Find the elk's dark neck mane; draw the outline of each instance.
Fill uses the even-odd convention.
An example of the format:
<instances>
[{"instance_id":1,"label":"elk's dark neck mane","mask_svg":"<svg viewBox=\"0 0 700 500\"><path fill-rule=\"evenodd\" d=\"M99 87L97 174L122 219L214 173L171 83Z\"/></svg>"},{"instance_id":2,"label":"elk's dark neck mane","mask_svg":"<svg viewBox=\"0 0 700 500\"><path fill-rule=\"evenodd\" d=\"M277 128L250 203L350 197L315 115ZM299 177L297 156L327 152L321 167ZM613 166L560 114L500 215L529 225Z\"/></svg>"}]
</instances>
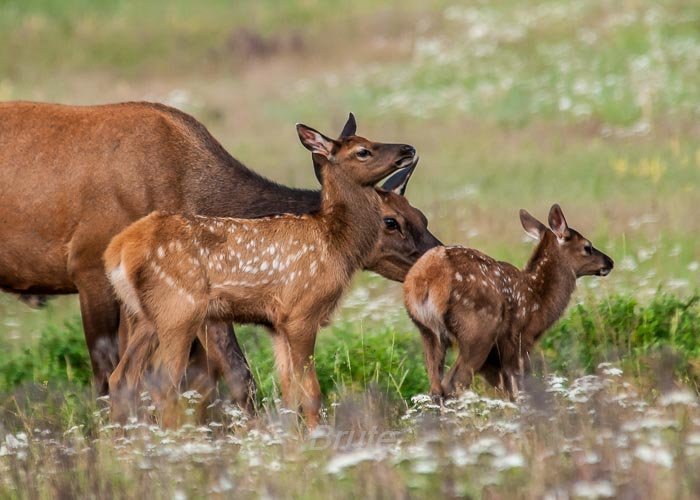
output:
<instances>
[{"instance_id":1,"label":"elk's dark neck mane","mask_svg":"<svg viewBox=\"0 0 700 500\"><path fill-rule=\"evenodd\" d=\"M529 333L535 340L559 318L566 308L576 285L576 277L573 271L561 266L557 238L552 232L546 231L527 264L523 272L524 278L531 289L534 301L540 305L536 311L531 306Z\"/></svg>"},{"instance_id":2,"label":"elk's dark neck mane","mask_svg":"<svg viewBox=\"0 0 700 500\"><path fill-rule=\"evenodd\" d=\"M201 129L200 142L207 144L206 151L200 151L197 157L189 159L191 167L185 174L191 182L185 183L186 189L194 189L191 198L197 201L192 211L204 215L247 218L256 218L285 213L297 214L297 215L319 211L321 203L321 192L316 190L291 188L277 183L264 177L248 168L228 153L208 132L204 127L197 123Z\"/></svg>"},{"instance_id":3,"label":"elk's dark neck mane","mask_svg":"<svg viewBox=\"0 0 700 500\"><path fill-rule=\"evenodd\" d=\"M325 166L322 172L323 186L321 205L318 216L324 220L322 225L328 233L327 237L341 254L346 257L350 267L361 267L364 260L372 250L378 236L381 225L380 216L380 198L372 186L360 187L354 182L337 166ZM328 167L337 169L331 176L327 172Z\"/></svg>"}]
</instances>

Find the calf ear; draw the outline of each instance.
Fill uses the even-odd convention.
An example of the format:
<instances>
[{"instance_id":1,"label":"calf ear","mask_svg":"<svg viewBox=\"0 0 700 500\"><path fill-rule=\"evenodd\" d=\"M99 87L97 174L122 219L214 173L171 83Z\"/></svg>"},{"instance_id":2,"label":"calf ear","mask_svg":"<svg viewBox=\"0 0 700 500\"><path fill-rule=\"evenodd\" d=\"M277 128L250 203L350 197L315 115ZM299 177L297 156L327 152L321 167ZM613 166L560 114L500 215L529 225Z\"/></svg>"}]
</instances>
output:
<instances>
[{"instance_id":1,"label":"calf ear","mask_svg":"<svg viewBox=\"0 0 700 500\"><path fill-rule=\"evenodd\" d=\"M399 170L391 176L383 183L382 188L387 191L392 191L397 194L404 196L407 184L418 162L417 159L410 167Z\"/></svg>"},{"instance_id":2,"label":"calf ear","mask_svg":"<svg viewBox=\"0 0 700 500\"><path fill-rule=\"evenodd\" d=\"M354 135L355 135L356 131L356 121L353 113L349 113L349 116L339 137L340 139ZM317 158L314 158L313 164L314 168L314 171L316 178L322 185L321 166Z\"/></svg>"},{"instance_id":3,"label":"calf ear","mask_svg":"<svg viewBox=\"0 0 700 500\"><path fill-rule=\"evenodd\" d=\"M355 118L353 113L349 113L349 116L345 125L340 135L340 138L350 137L356 134L356 129L357 127Z\"/></svg>"},{"instance_id":4,"label":"calf ear","mask_svg":"<svg viewBox=\"0 0 700 500\"><path fill-rule=\"evenodd\" d=\"M324 157L329 160L333 155L337 144L334 140L329 138L312 128L301 124L297 124L296 127L298 135L302 144L313 153Z\"/></svg>"},{"instance_id":5,"label":"calf ear","mask_svg":"<svg viewBox=\"0 0 700 500\"><path fill-rule=\"evenodd\" d=\"M520 212L519 212L521 223L526 233L532 237L538 240L542 238L545 233L546 229L545 225L535 218L524 209L520 209Z\"/></svg>"},{"instance_id":6,"label":"calf ear","mask_svg":"<svg viewBox=\"0 0 700 500\"><path fill-rule=\"evenodd\" d=\"M559 240L564 240L568 226L567 222L561 209L558 204L554 204L550 210L548 219L549 225L552 230Z\"/></svg>"}]
</instances>

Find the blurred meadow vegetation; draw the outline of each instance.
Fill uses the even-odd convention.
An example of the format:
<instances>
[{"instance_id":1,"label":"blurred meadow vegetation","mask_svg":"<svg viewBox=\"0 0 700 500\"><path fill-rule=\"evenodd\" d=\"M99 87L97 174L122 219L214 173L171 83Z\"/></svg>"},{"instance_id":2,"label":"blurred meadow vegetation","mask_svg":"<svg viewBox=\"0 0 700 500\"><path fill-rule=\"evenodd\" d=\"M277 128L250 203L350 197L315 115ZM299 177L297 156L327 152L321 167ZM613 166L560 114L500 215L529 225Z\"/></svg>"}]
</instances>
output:
<instances>
[{"instance_id":1,"label":"blurred meadow vegetation","mask_svg":"<svg viewBox=\"0 0 700 500\"><path fill-rule=\"evenodd\" d=\"M377 425L403 432L392 456L313 454L301 440L280 438L273 425L242 434L239 414L228 412L223 432L219 423L170 435L156 428L114 430L90 391L90 373L76 297L59 297L42 310L31 310L11 296L0 293L0 434L0 494L8 498L147 496L177 498L234 492L243 496L404 497L415 494L538 498L671 496L682 499L700 496L698 386L700 379L700 216L700 3L690 0L542 0L457 1L209 0L203 3L180 0L0 0L0 100L30 100L85 104L138 100L162 101L194 115L238 160L279 182L300 187L316 187L307 152L298 143L293 125L301 121L333 135L351 110L358 117L359 133L372 139L413 143L422 157L406 196L430 218L430 230L446 243L473 246L497 258L523 266L535 244L524 237L517 215L520 207L543 219L552 203L561 203L569 222L615 260L616 268L608 278L583 278L568 310L532 355L536 378L548 388L521 410L500 400L478 379L475 392L439 416L417 394L427 391L420 337L403 311L400 285L362 272L329 327L319 334L316 361L330 422L339 429L345 417L360 428ZM279 395L266 331L244 325L236 328L258 382L261 408L268 412ZM353 404L363 410L344 417Z\"/></svg>"},{"instance_id":2,"label":"blurred meadow vegetation","mask_svg":"<svg viewBox=\"0 0 700 500\"><path fill-rule=\"evenodd\" d=\"M700 165L700 4L685 0L503 1L496 2L327 0L189 1L0 0L0 98L86 104L149 99L171 104L199 118L238 160L281 183L303 187L316 186L306 151L298 143L292 125L300 120L331 134L340 128L350 110L358 117L360 135L415 144L422 159L406 195L429 216L431 229L444 243L469 245L522 266L534 246L524 235L516 215L521 207L544 219L551 203L560 202L570 223L616 260L616 269L607 279L583 278L567 314L542 343L537 370L577 375L591 371L603 360L619 361L641 380L654 379L654 353L670 352L679 359L671 370L675 379L697 387L700 356L698 292ZM327 399L374 386L401 400L427 389L419 336L404 314L399 286L363 272L332 325L319 336L318 370ZM0 298L0 393L7 395L4 411L17 411L17 399L56 385L83 395L90 378L75 296L58 298L41 311L31 310L4 294ZM261 398L277 394L269 342L263 330L246 326L238 329L261 387Z\"/></svg>"}]
</instances>

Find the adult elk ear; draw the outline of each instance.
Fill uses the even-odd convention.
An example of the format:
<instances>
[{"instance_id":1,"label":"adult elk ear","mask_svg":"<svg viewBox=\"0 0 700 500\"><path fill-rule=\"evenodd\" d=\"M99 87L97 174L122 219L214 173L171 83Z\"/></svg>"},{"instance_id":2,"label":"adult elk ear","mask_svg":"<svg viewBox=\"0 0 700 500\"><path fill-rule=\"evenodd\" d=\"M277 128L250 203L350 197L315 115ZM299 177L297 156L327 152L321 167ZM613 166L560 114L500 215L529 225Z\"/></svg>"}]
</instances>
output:
<instances>
[{"instance_id":1,"label":"adult elk ear","mask_svg":"<svg viewBox=\"0 0 700 500\"><path fill-rule=\"evenodd\" d=\"M321 171L321 167L320 158L317 154L312 154L312 158L315 177L317 178L318 182L322 185L323 183Z\"/></svg>"},{"instance_id":2,"label":"adult elk ear","mask_svg":"<svg viewBox=\"0 0 700 500\"><path fill-rule=\"evenodd\" d=\"M323 186L323 176L321 173L321 167L324 162L328 161L323 156L315 154L311 154L311 161L313 161L314 167L314 174L316 175L316 179L321 186Z\"/></svg>"},{"instance_id":3,"label":"adult elk ear","mask_svg":"<svg viewBox=\"0 0 700 500\"><path fill-rule=\"evenodd\" d=\"M554 204L550 210L548 219L549 225L553 232L557 237L560 242L564 240L568 229L568 225L564 216L563 212L558 204Z\"/></svg>"},{"instance_id":4,"label":"adult elk ear","mask_svg":"<svg viewBox=\"0 0 700 500\"><path fill-rule=\"evenodd\" d=\"M418 162L418 158L417 156L412 165L398 171L392 175L383 183L382 188L387 191L391 191L402 196L404 196L407 184Z\"/></svg>"},{"instance_id":5,"label":"adult elk ear","mask_svg":"<svg viewBox=\"0 0 700 500\"><path fill-rule=\"evenodd\" d=\"M535 239L540 240L543 236L547 229L545 225L535 218L524 209L520 209L519 214L521 223L524 229L527 234Z\"/></svg>"},{"instance_id":6,"label":"adult elk ear","mask_svg":"<svg viewBox=\"0 0 700 500\"><path fill-rule=\"evenodd\" d=\"M356 134L357 127L355 118L353 113L349 113L349 116L340 135L340 138L344 138L352 136Z\"/></svg>"},{"instance_id":7,"label":"adult elk ear","mask_svg":"<svg viewBox=\"0 0 700 500\"><path fill-rule=\"evenodd\" d=\"M310 151L314 154L321 156L328 160L332 158L337 146L337 142L329 138L312 128L302 124L297 124L296 127L299 138L302 144Z\"/></svg>"}]
</instances>

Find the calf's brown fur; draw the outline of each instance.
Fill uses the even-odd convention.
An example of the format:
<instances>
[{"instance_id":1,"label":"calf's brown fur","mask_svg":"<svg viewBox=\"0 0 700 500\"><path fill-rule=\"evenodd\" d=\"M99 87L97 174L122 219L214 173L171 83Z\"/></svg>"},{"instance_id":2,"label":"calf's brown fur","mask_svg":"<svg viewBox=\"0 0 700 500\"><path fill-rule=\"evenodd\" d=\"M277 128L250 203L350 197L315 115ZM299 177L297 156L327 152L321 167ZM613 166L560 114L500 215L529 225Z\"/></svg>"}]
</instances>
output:
<instances>
[{"instance_id":1,"label":"calf's brown fur","mask_svg":"<svg viewBox=\"0 0 700 500\"><path fill-rule=\"evenodd\" d=\"M301 407L310 427L319 423L320 391L314 368L313 355L316 335L320 326L327 323L353 273L361 267L376 243L381 225L380 197L372 185L392 172L415 164L415 150L409 145L374 143L355 135L333 140L306 126L297 125L300 140L311 151L320 168L323 188L321 206L317 213L301 216L288 215L251 220L154 213L136 222L115 237L105 252L106 271L120 299L133 317L135 326L126 351L110 380L110 392L118 395L123 381L129 390L136 386L150 359L155 370L164 374L167 382L166 401L177 391L184 373L191 344L198 335L206 348L204 322L209 321L232 321L267 325L272 329L275 354L284 399L289 408Z\"/></svg>"},{"instance_id":2,"label":"calf's brown fur","mask_svg":"<svg viewBox=\"0 0 700 500\"><path fill-rule=\"evenodd\" d=\"M440 247L428 251L410 270L404 283L405 303L410 316L422 334L431 395L436 399L451 396L470 385L474 374L481 373L489 383L506 391L512 396L518 389L518 379L529 370L529 354L535 342L563 313L575 288L577 278L586 275L606 275L613 269L613 261L591 245L590 241L568 226L559 205L553 205L549 214L550 230L524 210L519 211L521 222L527 233L540 240L525 268L520 270L508 263L497 261L477 250L460 247ZM449 373L444 375L446 348L453 343L459 348L458 358Z\"/></svg>"},{"instance_id":3,"label":"calf's brown fur","mask_svg":"<svg viewBox=\"0 0 700 500\"><path fill-rule=\"evenodd\" d=\"M411 167L400 170L389 177L376 191L380 195L382 224L379 236L371 253L364 262L364 269L370 269L386 278L402 282L406 274L415 261L427 250L441 244L427 229L428 221L421 211L411 206L404 196L407 184L416 166L415 162ZM205 337L210 346L202 350L200 342L196 342L192 351L187 373L188 387L196 389L200 394L207 396L215 389L217 380L223 377L235 402L252 412L255 389L251 379L242 380L229 360L243 358L239 351L232 352L232 346L238 346L238 341L228 339L235 333L224 325L211 327L215 324L209 321ZM351 112L338 139L355 135L357 124L354 116ZM321 183L321 165L314 161L315 175ZM245 360L241 360L236 366L248 367ZM125 339L119 345L126 346ZM127 331L123 328L122 332L126 335Z\"/></svg>"}]
</instances>

